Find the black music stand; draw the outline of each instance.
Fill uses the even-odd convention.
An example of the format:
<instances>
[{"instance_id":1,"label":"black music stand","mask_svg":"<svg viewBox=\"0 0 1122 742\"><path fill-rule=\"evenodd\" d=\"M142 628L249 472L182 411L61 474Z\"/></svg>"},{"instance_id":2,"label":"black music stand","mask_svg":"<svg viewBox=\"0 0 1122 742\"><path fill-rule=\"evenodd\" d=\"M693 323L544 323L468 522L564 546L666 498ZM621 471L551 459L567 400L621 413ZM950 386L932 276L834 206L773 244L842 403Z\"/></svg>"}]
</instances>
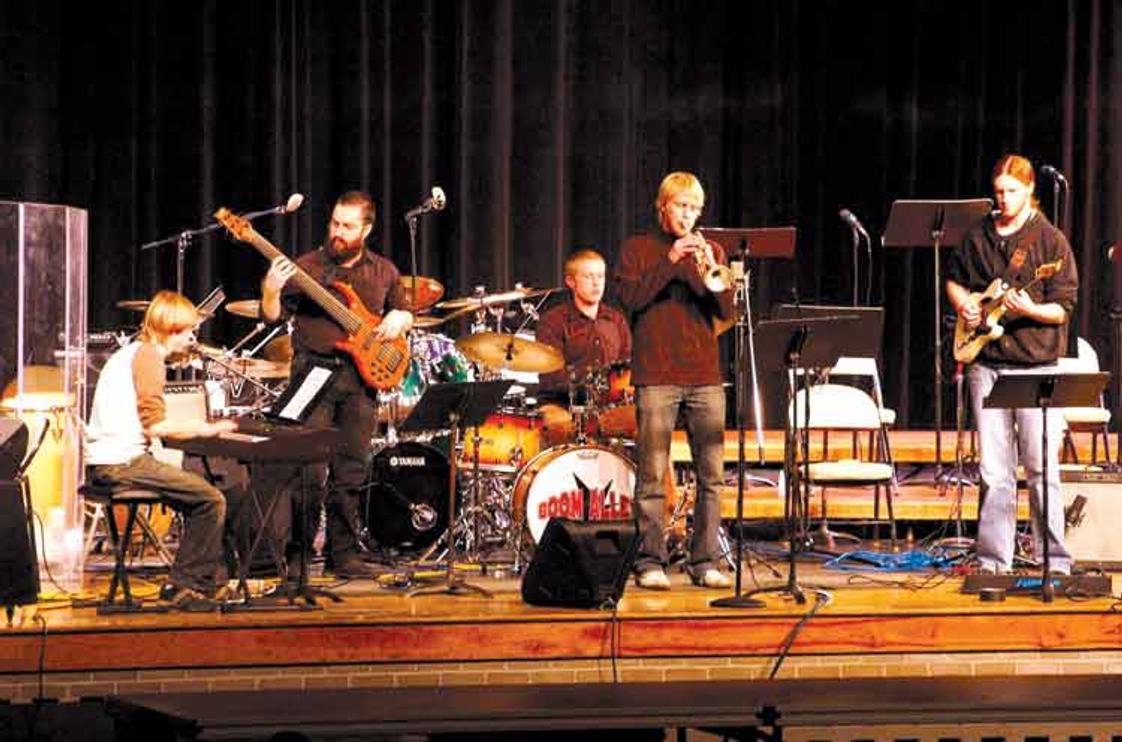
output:
<instances>
[{"instance_id":1,"label":"black music stand","mask_svg":"<svg viewBox=\"0 0 1122 742\"><path fill-rule=\"evenodd\" d=\"M951 200L897 200L893 202L882 239L884 247L934 247L934 388L936 447L936 482L942 478L941 438L942 434L942 305L943 287L940 248L957 246L970 228L980 222L992 210L993 202L988 198Z\"/></svg>"},{"instance_id":2,"label":"black music stand","mask_svg":"<svg viewBox=\"0 0 1122 742\"><path fill-rule=\"evenodd\" d=\"M729 259L734 281L734 323L736 330L734 337L734 363L738 444L737 465L737 535L734 566L735 570L735 596L710 601L710 605L717 607L735 607L754 606L760 602L741 596L743 552L743 506L745 494L745 438L747 386L746 371L751 368L752 396L755 418L758 461L762 464L765 460L763 428L758 369L751 310L750 273L745 263L748 258L790 258L794 255L796 232L795 227L761 228L715 228L700 229L705 238L721 245ZM722 324L715 327L717 334L728 328Z\"/></svg>"},{"instance_id":3,"label":"black music stand","mask_svg":"<svg viewBox=\"0 0 1122 742\"><path fill-rule=\"evenodd\" d=\"M409 596L440 594L462 595L471 593L492 597L488 590L465 581L456 574L457 545L454 532L455 524L457 481L458 477L457 452L463 430L483 424L489 415L500 406L504 397L515 381L505 379L494 381L434 384L429 387L399 429L404 433L440 430L450 430L452 437L449 459L449 517L446 580L444 585L421 587L410 592Z\"/></svg>"},{"instance_id":4,"label":"black music stand","mask_svg":"<svg viewBox=\"0 0 1122 742\"><path fill-rule=\"evenodd\" d=\"M819 317L762 321L755 328L757 348L765 369L786 371L786 404L784 434L785 517L789 539L788 562L788 579L785 585L757 588L744 595L740 595L739 561L737 565L736 595L724 601L721 605L736 607L763 607L765 603L752 597L761 593L776 592L789 594L801 605L807 601L797 579L797 556L807 540L805 510L809 497L809 393L802 411L798 408L797 383L800 376L804 381L804 387L808 388L806 369L834 366L840 354L843 334L852 329L855 319L848 317ZM738 525L742 530L743 502L742 493L738 493ZM799 474L798 459L800 448L802 453L803 473ZM796 422L800 413L805 421L801 427Z\"/></svg>"},{"instance_id":5,"label":"black music stand","mask_svg":"<svg viewBox=\"0 0 1122 742\"><path fill-rule=\"evenodd\" d=\"M1064 373L1050 371L1031 373L1001 373L983 404L985 408L1039 408L1042 415L1042 501L1037 525L1043 544L1041 595L1043 602L1049 603L1054 601L1054 586L1051 575L1049 538L1051 534L1049 522L1048 451L1048 409L1052 407L1086 407L1095 406L1110 376L1109 372L1079 373Z\"/></svg>"}]
</instances>

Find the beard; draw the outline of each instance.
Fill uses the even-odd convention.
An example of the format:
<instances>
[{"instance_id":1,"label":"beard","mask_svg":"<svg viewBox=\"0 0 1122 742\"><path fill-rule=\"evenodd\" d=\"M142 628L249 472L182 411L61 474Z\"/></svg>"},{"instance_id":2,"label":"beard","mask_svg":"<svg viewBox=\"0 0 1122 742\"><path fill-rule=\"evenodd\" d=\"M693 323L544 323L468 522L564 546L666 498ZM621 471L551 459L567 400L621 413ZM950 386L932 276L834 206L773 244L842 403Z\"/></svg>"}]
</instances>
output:
<instances>
[{"instance_id":1,"label":"beard","mask_svg":"<svg viewBox=\"0 0 1122 742\"><path fill-rule=\"evenodd\" d=\"M341 238L331 238L329 234L325 241L328 254L336 264L343 264L356 257L362 252L364 243L362 237L351 242L347 242Z\"/></svg>"}]
</instances>

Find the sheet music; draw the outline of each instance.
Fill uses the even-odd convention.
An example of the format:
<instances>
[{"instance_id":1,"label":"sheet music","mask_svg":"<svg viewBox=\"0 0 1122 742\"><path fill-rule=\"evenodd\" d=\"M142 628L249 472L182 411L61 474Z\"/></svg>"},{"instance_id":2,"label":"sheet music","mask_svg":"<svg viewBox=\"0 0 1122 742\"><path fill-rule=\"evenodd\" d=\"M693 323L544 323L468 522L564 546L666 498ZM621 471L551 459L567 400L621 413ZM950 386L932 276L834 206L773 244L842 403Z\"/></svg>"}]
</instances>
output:
<instances>
[{"instance_id":1,"label":"sheet music","mask_svg":"<svg viewBox=\"0 0 1122 742\"><path fill-rule=\"evenodd\" d=\"M299 421L305 408L314 400L319 392L332 377L332 372L327 368L316 366L309 371L300 387L284 407L277 413L279 417L295 421Z\"/></svg>"}]
</instances>

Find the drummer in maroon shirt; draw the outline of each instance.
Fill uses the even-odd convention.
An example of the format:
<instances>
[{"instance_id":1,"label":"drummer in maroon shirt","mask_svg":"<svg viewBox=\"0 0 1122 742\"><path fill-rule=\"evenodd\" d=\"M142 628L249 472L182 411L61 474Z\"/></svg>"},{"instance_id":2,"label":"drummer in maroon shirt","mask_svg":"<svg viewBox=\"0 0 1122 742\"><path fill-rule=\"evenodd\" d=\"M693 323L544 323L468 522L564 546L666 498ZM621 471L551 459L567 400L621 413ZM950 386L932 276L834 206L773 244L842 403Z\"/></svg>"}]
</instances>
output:
<instances>
[{"instance_id":1,"label":"drummer in maroon shirt","mask_svg":"<svg viewBox=\"0 0 1122 742\"><path fill-rule=\"evenodd\" d=\"M602 302L606 283L606 262L599 253L591 249L580 249L569 256L565 263L565 284L571 291L571 300L555 306L542 314L536 329L536 339L562 351L566 366L557 372L542 374L539 380L539 411L542 415L547 442L553 444L572 440L575 432L572 417L569 411L570 391L581 398L595 392L589 388L595 381L595 373L604 371L614 364L627 363L631 354L631 334L626 316L620 311ZM587 399L574 399L581 404Z\"/></svg>"}]
</instances>

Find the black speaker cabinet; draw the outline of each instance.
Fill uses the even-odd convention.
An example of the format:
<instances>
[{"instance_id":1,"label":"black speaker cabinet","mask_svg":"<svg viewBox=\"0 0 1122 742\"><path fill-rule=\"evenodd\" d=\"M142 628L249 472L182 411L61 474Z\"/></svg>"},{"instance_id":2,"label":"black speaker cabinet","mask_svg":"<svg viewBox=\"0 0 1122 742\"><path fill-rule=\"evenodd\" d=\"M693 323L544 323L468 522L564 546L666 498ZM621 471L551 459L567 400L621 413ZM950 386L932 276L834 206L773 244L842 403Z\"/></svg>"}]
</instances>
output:
<instances>
[{"instance_id":1,"label":"black speaker cabinet","mask_svg":"<svg viewBox=\"0 0 1122 742\"><path fill-rule=\"evenodd\" d=\"M638 529L635 520L586 522L553 517L548 523L522 581L522 596L526 602L534 605L594 608L613 604L621 598L639 545Z\"/></svg>"},{"instance_id":2,"label":"black speaker cabinet","mask_svg":"<svg viewBox=\"0 0 1122 742\"><path fill-rule=\"evenodd\" d=\"M32 546L29 521L22 491L18 483L11 481L0 481L0 604L10 611L14 606L37 602L38 593L38 566Z\"/></svg>"}]
</instances>

